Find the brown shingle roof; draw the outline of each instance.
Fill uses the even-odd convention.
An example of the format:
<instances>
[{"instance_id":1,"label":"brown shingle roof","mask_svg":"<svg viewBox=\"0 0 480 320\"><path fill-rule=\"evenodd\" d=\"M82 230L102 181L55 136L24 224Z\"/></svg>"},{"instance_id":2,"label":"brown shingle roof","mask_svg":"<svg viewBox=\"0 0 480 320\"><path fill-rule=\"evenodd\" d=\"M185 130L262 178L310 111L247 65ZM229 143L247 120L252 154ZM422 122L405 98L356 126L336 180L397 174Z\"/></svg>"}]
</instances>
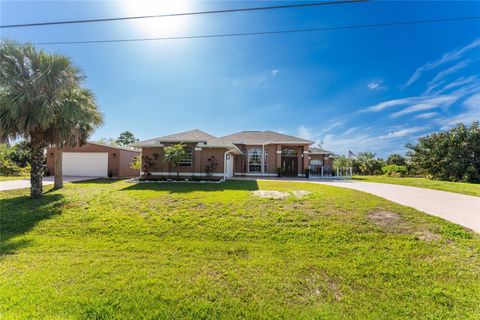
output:
<instances>
[{"instance_id":1,"label":"brown shingle roof","mask_svg":"<svg viewBox=\"0 0 480 320\"><path fill-rule=\"evenodd\" d=\"M242 131L237 133L236 133L222 137L221 139L237 144L255 145L262 144L273 144L277 143L290 144L307 144L309 145L315 142L311 141L297 137L283 134L271 131Z\"/></svg>"},{"instance_id":2,"label":"brown shingle roof","mask_svg":"<svg viewBox=\"0 0 480 320\"><path fill-rule=\"evenodd\" d=\"M155 138L142 141L132 144L132 146L137 147L149 147L158 146L164 143L177 143L184 142L182 143L194 142L199 143L207 147L215 147L236 148L232 143L216 137L198 129L187 131L173 134Z\"/></svg>"},{"instance_id":3,"label":"brown shingle roof","mask_svg":"<svg viewBox=\"0 0 480 320\"><path fill-rule=\"evenodd\" d=\"M312 154L321 154L330 155L328 154L334 155L334 153L317 147L312 147L314 148L309 148L309 153Z\"/></svg>"}]
</instances>

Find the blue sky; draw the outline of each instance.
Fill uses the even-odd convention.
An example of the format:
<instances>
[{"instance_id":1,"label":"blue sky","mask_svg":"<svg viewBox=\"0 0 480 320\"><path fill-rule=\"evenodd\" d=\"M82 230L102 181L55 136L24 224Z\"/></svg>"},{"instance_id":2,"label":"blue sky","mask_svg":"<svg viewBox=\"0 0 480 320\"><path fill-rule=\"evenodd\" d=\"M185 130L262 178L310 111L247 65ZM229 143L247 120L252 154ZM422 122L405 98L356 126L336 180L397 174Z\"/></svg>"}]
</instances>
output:
<instances>
[{"instance_id":1,"label":"blue sky","mask_svg":"<svg viewBox=\"0 0 480 320\"><path fill-rule=\"evenodd\" d=\"M469 123L480 118L480 20L366 29L228 38L179 40L124 43L41 46L47 50L68 55L88 75L85 85L95 92L99 106L105 117L105 125L97 130L93 138L114 137L128 129L141 139L197 128L219 136L242 130L274 130L323 142L324 147L338 153L368 151L384 156L392 152L405 152L404 145L430 132L450 127L459 122ZM480 15L480 2L372 2L296 9L181 17L159 19L11 29L1 29L1 36L23 41L39 42L175 36L351 25ZM155 2L83 1L3 1L1 5L1 24L153 14L281 4L286 2L159 1Z\"/></svg>"}]
</instances>

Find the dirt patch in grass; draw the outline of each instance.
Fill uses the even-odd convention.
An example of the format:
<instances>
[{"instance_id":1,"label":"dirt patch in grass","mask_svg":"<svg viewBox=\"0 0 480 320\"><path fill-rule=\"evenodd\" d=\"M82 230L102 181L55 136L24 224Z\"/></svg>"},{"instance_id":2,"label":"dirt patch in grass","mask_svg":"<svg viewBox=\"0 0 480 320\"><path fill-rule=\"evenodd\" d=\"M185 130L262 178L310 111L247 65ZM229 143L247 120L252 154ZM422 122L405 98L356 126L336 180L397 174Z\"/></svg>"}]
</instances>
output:
<instances>
[{"instance_id":1,"label":"dirt patch in grass","mask_svg":"<svg viewBox=\"0 0 480 320\"><path fill-rule=\"evenodd\" d=\"M369 217L372 222L379 226L383 228L387 228L394 227L401 223L401 217L397 214L389 211L383 210L378 210L369 214Z\"/></svg>"},{"instance_id":2,"label":"dirt patch in grass","mask_svg":"<svg viewBox=\"0 0 480 320\"><path fill-rule=\"evenodd\" d=\"M311 194L311 192L302 190L294 190L290 192L292 193L273 190L258 190L253 192L253 195L259 197L263 198L276 199L284 199L288 197L292 194L295 198L302 198Z\"/></svg>"},{"instance_id":3,"label":"dirt patch in grass","mask_svg":"<svg viewBox=\"0 0 480 320\"><path fill-rule=\"evenodd\" d=\"M253 195L257 197L272 199L284 199L288 197L289 197L290 194L286 192L284 192L273 190L257 190L253 192Z\"/></svg>"},{"instance_id":4,"label":"dirt patch in grass","mask_svg":"<svg viewBox=\"0 0 480 320\"><path fill-rule=\"evenodd\" d=\"M441 238L441 236L437 234L431 232L427 230L424 230L424 231L416 233L416 239L423 241L431 242L440 240Z\"/></svg>"},{"instance_id":5,"label":"dirt patch in grass","mask_svg":"<svg viewBox=\"0 0 480 320\"><path fill-rule=\"evenodd\" d=\"M302 190L295 190L291 192L293 193L292 194L297 198L302 198L307 196L311 194L311 192Z\"/></svg>"}]
</instances>

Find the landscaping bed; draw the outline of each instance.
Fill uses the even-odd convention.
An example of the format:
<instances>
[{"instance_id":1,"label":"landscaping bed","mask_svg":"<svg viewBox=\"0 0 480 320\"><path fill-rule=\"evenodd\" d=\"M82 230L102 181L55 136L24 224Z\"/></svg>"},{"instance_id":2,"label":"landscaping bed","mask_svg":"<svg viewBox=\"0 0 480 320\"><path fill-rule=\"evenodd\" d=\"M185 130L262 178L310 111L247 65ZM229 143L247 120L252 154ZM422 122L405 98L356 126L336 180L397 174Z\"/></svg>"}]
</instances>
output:
<instances>
[{"instance_id":1,"label":"landscaping bed","mask_svg":"<svg viewBox=\"0 0 480 320\"><path fill-rule=\"evenodd\" d=\"M201 177L193 176L189 177L161 176L143 176L138 179L138 181L147 182L219 182L224 181L224 179L220 177Z\"/></svg>"}]
</instances>

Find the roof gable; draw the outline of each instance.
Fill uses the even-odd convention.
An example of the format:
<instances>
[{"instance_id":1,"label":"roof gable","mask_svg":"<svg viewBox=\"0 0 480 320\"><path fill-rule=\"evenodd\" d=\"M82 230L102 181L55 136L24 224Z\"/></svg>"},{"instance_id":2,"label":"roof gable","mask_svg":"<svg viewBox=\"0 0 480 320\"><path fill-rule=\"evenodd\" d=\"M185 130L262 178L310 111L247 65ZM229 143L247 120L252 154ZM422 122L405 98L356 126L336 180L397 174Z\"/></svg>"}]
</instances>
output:
<instances>
[{"instance_id":1,"label":"roof gable","mask_svg":"<svg viewBox=\"0 0 480 320\"><path fill-rule=\"evenodd\" d=\"M198 143L203 146L208 147L216 147L235 148L235 146L229 142L225 141L203 131L198 129L187 131L159 137L142 141L132 144L133 146L138 147L149 147L160 146L164 143Z\"/></svg>"}]
</instances>

